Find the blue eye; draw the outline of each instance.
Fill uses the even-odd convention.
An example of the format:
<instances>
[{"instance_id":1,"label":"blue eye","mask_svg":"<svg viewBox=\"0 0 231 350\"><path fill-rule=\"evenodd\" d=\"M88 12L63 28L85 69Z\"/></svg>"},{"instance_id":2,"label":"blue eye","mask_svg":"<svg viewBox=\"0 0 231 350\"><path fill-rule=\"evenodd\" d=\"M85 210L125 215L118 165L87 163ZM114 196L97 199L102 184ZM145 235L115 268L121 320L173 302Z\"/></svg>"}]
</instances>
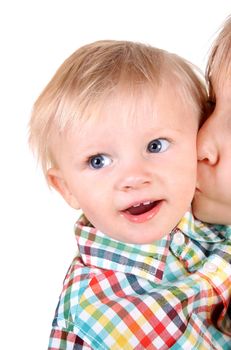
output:
<instances>
[{"instance_id":1,"label":"blue eye","mask_svg":"<svg viewBox=\"0 0 231 350\"><path fill-rule=\"evenodd\" d=\"M147 149L150 153L159 153L163 152L167 150L170 144L170 142L165 139L160 139L162 138L153 140L148 144Z\"/></svg>"},{"instance_id":2,"label":"blue eye","mask_svg":"<svg viewBox=\"0 0 231 350\"><path fill-rule=\"evenodd\" d=\"M105 155L97 154L99 155L92 156L89 160L89 164L92 169L100 169L110 164L111 162L111 158Z\"/></svg>"}]
</instances>

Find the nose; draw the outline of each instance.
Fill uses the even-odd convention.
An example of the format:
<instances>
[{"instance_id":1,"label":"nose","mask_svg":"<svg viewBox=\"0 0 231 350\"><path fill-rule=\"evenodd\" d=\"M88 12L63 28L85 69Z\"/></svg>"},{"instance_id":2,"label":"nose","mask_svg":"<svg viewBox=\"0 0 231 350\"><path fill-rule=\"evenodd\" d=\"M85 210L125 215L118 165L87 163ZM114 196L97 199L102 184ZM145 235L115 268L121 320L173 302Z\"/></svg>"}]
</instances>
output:
<instances>
[{"instance_id":1,"label":"nose","mask_svg":"<svg viewBox=\"0 0 231 350\"><path fill-rule=\"evenodd\" d=\"M201 162L205 163L209 165L214 165L218 162L219 158L219 150L217 146L216 139L216 134L215 129L216 131L212 117L209 117L208 119L202 126L198 133L197 144L198 161Z\"/></svg>"},{"instance_id":2,"label":"nose","mask_svg":"<svg viewBox=\"0 0 231 350\"><path fill-rule=\"evenodd\" d=\"M120 169L120 173L116 186L118 190L128 192L128 191L137 190L144 188L150 185L152 180L151 179L151 173L146 169L144 163L143 166L137 164L137 166L131 166L127 165L124 169Z\"/></svg>"}]
</instances>

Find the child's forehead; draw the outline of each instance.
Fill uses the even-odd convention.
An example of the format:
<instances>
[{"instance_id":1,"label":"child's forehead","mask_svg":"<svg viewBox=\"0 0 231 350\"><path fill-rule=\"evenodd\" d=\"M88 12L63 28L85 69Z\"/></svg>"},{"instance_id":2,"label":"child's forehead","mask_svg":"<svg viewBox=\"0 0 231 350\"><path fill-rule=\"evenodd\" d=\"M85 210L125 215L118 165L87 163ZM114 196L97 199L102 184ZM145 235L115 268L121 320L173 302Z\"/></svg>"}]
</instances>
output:
<instances>
[{"instance_id":1,"label":"child's forehead","mask_svg":"<svg viewBox=\"0 0 231 350\"><path fill-rule=\"evenodd\" d=\"M120 89L116 91L97 103L88 108L88 112L83 118L74 120L73 124L67 131L66 135L71 134L80 134L85 133L89 135L89 132L96 133L107 128L117 128L118 123L121 131L127 128L134 128L150 125L150 129L154 124L154 128L161 128L174 126L175 122L180 120L185 123L187 118L186 116L195 120L199 120L199 112L194 110L184 95L184 90L181 91L180 85L173 88L173 84L162 84L151 88L146 86L135 91Z\"/></svg>"},{"instance_id":2,"label":"child's forehead","mask_svg":"<svg viewBox=\"0 0 231 350\"><path fill-rule=\"evenodd\" d=\"M183 124L189 118L198 121L200 117L199 108L189 88L176 77L172 74L167 75L162 75L158 81L152 82L140 82L135 84L129 80L121 82L108 92L97 95L97 98L90 100L88 104L84 106L85 108L80 110L77 104L72 105L68 114L68 109L65 111L67 115L74 115L66 124L62 130L57 129L56 136L63 135L65 139L74 134L77 136L82 134L91 135L97 132L102 133L102 129L107 133L105 126L109 129L117 127L118 122L121 129L132 128L136 129L137 125L142 128L142 122L147 126L152 124L153 119L160 121L160 126L156 124L155 127L162 127L173 125L179 118ZM161 118L167 120L167 124L163 125ZM166 114L169 118L164 118Z\"/></svg>"},{"instance_id":3,"label":"child's forehead","mask_svg":"<svg viewBox=\"0 0 231 350\"><path fill-rule=\"evenodd\" d=\"M157 109L162 109L164 102L168 105L171 96L175 96L170 100L180 99L182 102L182 94L181 87L179 86L168 83L162 83L155 86L148 86L144 84L137 88L130 89L125 87L119 87L109 94L99 99L88 105L88 107L84 112L83 116L74 122L80 128L89 122L90 124L95 121L98 123L105 121L105 117L109 122L115 120L117 114L118 118L121 114L126 121L139 119L140 117L144 118L145 114L156 113Z\"/></svg>"}]
</instances>

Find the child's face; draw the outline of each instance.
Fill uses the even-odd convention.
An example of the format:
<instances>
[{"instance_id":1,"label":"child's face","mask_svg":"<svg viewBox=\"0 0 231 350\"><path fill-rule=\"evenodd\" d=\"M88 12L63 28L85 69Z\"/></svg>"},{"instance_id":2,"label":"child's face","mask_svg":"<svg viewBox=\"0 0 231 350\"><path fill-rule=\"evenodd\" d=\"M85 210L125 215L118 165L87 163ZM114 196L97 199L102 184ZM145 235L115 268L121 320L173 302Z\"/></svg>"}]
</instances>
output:
<instances>
[{"instance_id":1,"label":"child's face","mask_svg":"<svg viewBox=\"0 0 231 350\"><path fill-rule=\"evenodd\" d=\"M182 97L177 94L171 86L162 86L156 95L149 98L142 97L122 100L114 99L106 102L99 118L88 120L79 130L73 129L62 137L56 149L57 161L60 167L48 170L48 177L51 183L63 196L70 205L76 209L81 208L91 223L98 229L116 239L131 243L144 244L152 242L161 238L172 230L187 210L194 194L196 178L196 138L199 117L192 107L182 103Z\"/></svg>"},{"instance_id":2,"label":"child's face","mask_svg":"<svg viewBox=\"0 0 231 350\"><path fill-rule=\"evenodd\" d=\"M194 215L205 222L221 224L231 224L231 80L220 79L222 83L213 86L216 97L216 105L212 114L200 129L198 136L198 181L197 188L193 205Z\"/></svg>"}]
</instances>

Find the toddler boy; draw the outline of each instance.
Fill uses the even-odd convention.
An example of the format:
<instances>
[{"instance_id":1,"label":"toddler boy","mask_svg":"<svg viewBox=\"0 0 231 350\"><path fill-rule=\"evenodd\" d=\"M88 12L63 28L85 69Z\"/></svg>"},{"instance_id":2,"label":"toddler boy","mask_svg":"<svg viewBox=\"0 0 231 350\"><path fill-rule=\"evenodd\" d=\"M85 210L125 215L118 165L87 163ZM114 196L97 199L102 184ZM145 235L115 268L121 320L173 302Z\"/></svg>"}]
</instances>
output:
<instances>
[{"instance_id":1,"label":"toddler boy","mask_svg":"<svg viewBox=\"0 0 231 350\"><path fill-rule=\"evenodd\" d=\"M30 124L30 140L32 147L36 150L49 183L60 193L71 207L83 210L83 214L77 222L75 230L78 252L67 274L56 312L50 339L49 349L108 349L112 350L127 349L229 349L230 338L218 328L226 310L231 281L231 268L221 251L217 253L215 248L227 244L221 227L210 230L194 220L189 210L195 187L197 162L196 143L198 127L206 116L206 91L195 69L178 56L143 44L120 41L100 41L82 47L65 61L36 102ZM212 318L215 307L220 318L215 325Z\"/></svg>"}]
</instances>

